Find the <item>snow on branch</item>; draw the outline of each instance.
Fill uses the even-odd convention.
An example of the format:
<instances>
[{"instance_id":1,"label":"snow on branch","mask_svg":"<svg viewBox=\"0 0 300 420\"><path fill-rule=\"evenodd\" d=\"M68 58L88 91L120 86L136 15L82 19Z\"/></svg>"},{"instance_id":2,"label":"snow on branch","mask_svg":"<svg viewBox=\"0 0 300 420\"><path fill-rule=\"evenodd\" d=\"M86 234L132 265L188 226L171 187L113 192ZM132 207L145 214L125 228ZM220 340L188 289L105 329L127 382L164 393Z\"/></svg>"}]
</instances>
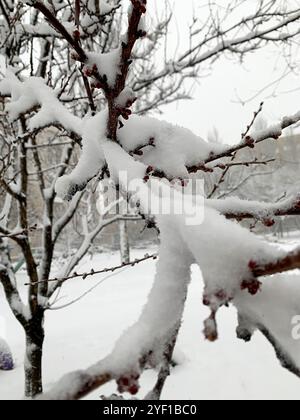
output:
<instances>
[{"instance_id":1,"label":"snow on branch","mask_svg":"<svg viewBox=\"0 0 300 420\"><path fill-rule=\"evenodd\" d=\"M265 264L260 264L253 260L249 261L249 266L251 270L255 277L269 276L272 275L285 272L290 271L297 269L300 269L300 248L296 249L296 250L289 252L284 256L280 258Z\"/></svg>"},{"instance_id":2,"label":"snow on branch","mask_svg":"<svg viewBox=\"0 0 300 420\"><path fill-rule=\"evenodd\" d=\"M233 154L247 147L251 148L255 148L255 145L264 141L270 139L278 140L283 134L283 130L294 125L300 121L300 111L295 114L291 116L285 117L277 124L270 126L266 129L257 131L252 134L248 134L243 138L241 142L231 147L225 146L224 150L220 153L211 153L209 157L204 158L204 163L207 164L215 161L225 157L232 157ZM190 168L190 172L193 172L192 168ZM197 167L194 168L197 170Z\"/></svg>"},{"instance_id":3,"label":"snow on branch","mask_svg":"<svg viewBox=\"0 0 300 420\"><path fill-rule=\"evenodd\" d=\"M27 36L43 38L55 37L63 39L66 35L66 31L71 37L75 29L74 22L68 21L69 15L65 5L51 4L52 12L41 2L33 2L29 0L28 1L22 1L29 6L32 6L41 11L46 19L33 24L25 22L16 22L14 29L15 34L20 37L23 36ZM82 2L82 18L80 23L81 35L85 37L94 33L94 32L100 25L104 23L106 17L107 17L120 7L116 5L111 4L105 0L101 0L97 2L87 0ZM54 11L60 14L60 26L58 26L57 21L53 21L51 14ZM65 31L61 30L64 26Z\"/></svg>"},{"instance_id":4,"label":"snow on branch","mask_svg":"<svg viewBox=\"0 0 300 420\"><path fill-rule=\"evenodd\" d=\"M170 180L175 178L184 179L188 178L190 174L199 171L211 172L220 167L221 163L210 165L212 163L228 157L232 157L234 153L248 147L254 148L256 144L271 138L278 139L282 134L282 130L300 121L300 112L291 117L285 117L281 123L250 135L246 135L240 143L235 146L221 145L217 144L213 146L194 134L189 130L152 118L132 115L125 125L117 130L117 138L120 145L138 161L149 167L149 175ZM84 129L83 149L81 158L75 171L59 182L58 191L60 195L71 198L74 192L84 187L90 179L103 169L105 162L101 145L106 142L105 119L107 115L107 110L92 118L85 120ZM229 168L238 165L263 164L267 162L244 162L228 163ZM292 215L298 212L291 211ZM282 215L285 215L283 207Z\"/></svg>"},{"instance_id":5,"label":"snow on branch","mask_svg":"<svg viewBox=\"0 0 300 420\"><path fill-rule=\"evenodd\" d=\"M256 201L242 200L237 197L231 197L224 199L210 199L206 201L207 205L216 209L230 219L236 219L240 220L249 218L253 218L264 222L270 226L273 217L299 215L300 213L300 194L293 193L290 198L281 201L277 203L267 203Z\"/></svg>"},{"instance_id":6,"label":"snow on branch","mask_svg":"<svg viewBox=\"0 0 300 420\"><path fill-rule=\"evenodd\" d=\"M236 296L233 302L237 309L239 314L239 324L237 330L237 337L247 342L250 341L253 335L256 330L260 331L271 344L280 363L285 368L300 378L300 345L299 340L295 340L292 333L293 325L293 319L299 314L300 282L299 275L281 275L283 274L270 277L261 278L261 292L254 297L244 292L242 292ZM265 270L265 274L272 273L270 270ZM299 254L298 261L300 261Z\"/></svg>"},{"instance_id":7,"label":"snow on branch","mask_svg":"<svg viewBox=\"0 0 300 420\"><path fill-rule=\"evenodd\" d=\"M29 309L23 303L16 285L16 280L15 280L9 256L8 246L4 240L0 238L0 248L2 260L0 266L0 284L2 284L7 300L15 316L19 322L23 325L25 325L30 317Z\"/></svg>"},{"instance_id":8,"label":"snow on branch","mask_svg":"<svg viewBox=\"0 0 300 420\"><path fill-rule=\"evenodd\" d=\"M57 98L53 90L47 86L42 78L34 77L30 77L26 80L22 82L15 75L12 70L7 69L6 77L0 82L0 95L11 97L11 101L7 104L5 109L8 114L12 122L19 118L23 114L30 112L36 108L40 108L34 116L29 119L28 126L29 130L35 130L45 126L57 123L61 124L66 130L74 132L81 136L81 120L75 116L65 108Z\"/></svg>"},{"instance_id":9,"label":"snow on branch","mask_svg":"<svg viewBox=\"0 0 300 420\"><path fill-rule=\"evenodd\" d=\"M146 305L137 323L127 330L117 343L111 355L86 371L76 372L66 376L49 392L39 398L44 399L78 399L112 379L118 380L119 391L127 391L135 394L138 390L138 379L147 362L154 366L160 363L163 358L165 347L173 338L174 331L181 319L190 277L190 257L185 248L179 241L174 241L170 247L169 242L169 228L166 224L166 228L162 233L162 241L156 277Z\"/></svg>"},{"instance_id":10,"label":"snow on branch","mask_svg":"<svg viewBox=\"0 0 300 420\"><path fill-rule=\"evenodd\" d=\"M125 151L133 155L136 161L142 162L145 170L139 174L141 179L146 175L147 166L151 175L169 179L178 178L188 178L187 165L193 165L211 153L213 147L189 130L175 126L169 123L152 118L132 115L123 127L118 129L117 134L118 141ZM82 127L83 133L82 143L83 147L81 157L77 166L72 173L58 181L57 192L63 197L70 199L75 192L85 187L86 183L106 166L102 147L107 143L106 131L107 111L103 111L94 117L86 118ZM215 153L219 153L224 147L217 144L213 149Z\"/></svg>"}]
</instances>

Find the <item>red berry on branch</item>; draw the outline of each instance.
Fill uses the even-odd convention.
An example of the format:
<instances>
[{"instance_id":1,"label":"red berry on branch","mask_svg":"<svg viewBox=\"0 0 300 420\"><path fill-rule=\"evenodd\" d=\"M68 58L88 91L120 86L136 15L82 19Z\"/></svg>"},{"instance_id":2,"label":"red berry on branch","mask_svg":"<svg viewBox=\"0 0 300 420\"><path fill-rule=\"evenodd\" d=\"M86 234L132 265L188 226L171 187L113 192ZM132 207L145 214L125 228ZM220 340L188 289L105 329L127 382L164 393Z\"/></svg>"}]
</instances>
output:
<instances>
[{"instance_id":1,"label":"red berry on branch","mask_svg":"<svg viewBox=\"0 0 300 420\"><path fill-rule=\"evenodd\" d=\"M97 89L101 89L102 87L101 83L99 82L93 82L91 85L92 88Z\"/></svg>"},{"instance_id":2,"label":"red berry on branch","mask_svg":"<svg viewBox=\"0 0 300 420\"><path fill-rule=\"evenodd\" d=\"M266 227L271 227L275 225L275 220L273 219L265 219L263 222Z\"/></svg>"},{"instance_id":3,"label":"red berry on branch","mask_svg":"<svg viewBox=\"0 0 300 420\"><path fill-rule=\"evenodd\" d=\"M216 296L218 300L222 301L226 301L228 298L227 293L223 290L218 291L215 295Z\"/></svg>"},{"instance_id":4,"label":"red berry on branch","mask_svg":"<svg viewBox=\"0 0 300 420\"><path fill-rule=\"evenodd\" d=\"M121 377L123 378L120 378L120 384L125 385L123 386L128 386L129 384L129 378L125 377Z\"/></svg>"},{"instance_id":5,"label":"red berry on branch","mask_svg":"<svg viewBox=\"0 0 300 420\"><path fill-rule=\"evenodd\" d=\"M148 166L146 170L146 173L149 174L153 172L154 170L153 166Z\"/></svg>"},{"instance_id":6,"label":"red berry on branch","mask_svg":"<svg viewBox=\"0 0 300 420\"><path fill-rule=\"evenodd\" d=\"M83 71L84 71L85 76L90 77L91 77L93 73L92 69L88 68L90 67L85 67Z\"/></svg>"},{"instance_id":7,"label":"red berry on branch","mask_svg":"<svg viewBox=\"0 0 300 420\"><path fill-rule=\"evenodd\" d=\"M138 38L144 38L147 34L147 32L143 30L138 30L137 35Z\"/></svg>"},{"instance_id":8,"label":"red berry on branch","mask_svg":"<svg viewBox=\"0 0 300 420\"><path fill-rule=\"evenodd\" d=\"M135 395L137 394L139 389L138 385L134 384L129 387L129 392L131 395Z\"/></svg>"},{"instance_id":9,"label":"red berry on branch","mask_svg":"<svg viewBox=\"0 0 300 420\"><path fill-rule=\"evenodd\" d=\"M210 306L210 300L208 296L206 295L204 295L203 298L203 305L206 306Z\"/></svg>"},{"instance_id":10,"label":"red berry on branch","mask_svg":"<svg viewBox=\"0 0 300 420\"><path fill-rule=\"evenodd\" d=\"M245 139L245 142L248 147L253 148L255 147L255 143L254 139L249 136L248 135Z\"/></svg>"},{"instance_id":11,"label":"red berry on branch","mask_svg":"<svg viewBox=\"0 0 300 420\"><path fill-rule=\"evenodd\" d=\"M181 179L180 181L182 189L183 188L187 187L189 181L187 180Z\"/></svg>"},{"instance_id":12,"label":"red berry on branch","mask_svg":"<svg viewBox=\"0 0 300 420\"><path fill-rule=\"evenodd\" d=\"M255 260L250 260L249 264L248 265L249 269L252 271L256 269L258 265L257 262L253 261Z\"/></svg>"},{"instance_id":13,"label":"red berry on branch","mask_svg":"<svg viewBox=\"0 0 300 420\"><path fill-rule=\"evenodd\" d=\"M139 389L139 385L138 380L140 376L138 373L133 373L131 374L123 376L116 380L118 387L118 392L122 393L127 392L132 393L130 394L134 395L137 393Z\"/></svg>"},{"instance_id":14,"label":"red berry on branch","mask_svg":"<svg viewBox=\"0 0 300 420\"><path fill-rule=\"evenodd\" d=\"M80 31L77 29L73 31L73 37L78 40L79 38L80 40Z\"/></svg>"},{"instance_id":15,"label":"red berry on branch","mask_svg":"<svg viewBox=\"0 0 300 420\"><path fill-rule=\"evenodd\" d=\"M260 291L262 283L257 280L258 279L252 279L254 280L243 281L241 284L241 290L248 290L249 294L253 295L253 296L257 294Z\"/></svg>"}]
</instances>

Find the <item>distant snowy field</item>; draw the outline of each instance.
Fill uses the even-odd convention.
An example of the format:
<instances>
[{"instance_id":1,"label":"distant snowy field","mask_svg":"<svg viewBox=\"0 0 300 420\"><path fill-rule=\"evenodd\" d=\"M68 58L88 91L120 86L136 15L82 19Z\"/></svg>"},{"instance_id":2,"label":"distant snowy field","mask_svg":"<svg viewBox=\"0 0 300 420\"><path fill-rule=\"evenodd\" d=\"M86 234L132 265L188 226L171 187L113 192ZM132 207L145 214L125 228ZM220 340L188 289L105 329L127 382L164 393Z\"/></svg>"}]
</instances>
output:
<instances>
[{"instance_id":1,"label":"distant snowy field","mask_svg":"<svg viewBox=\"0 0 300 420\"><path fill-rule=\"evenodd\" d=\"M182 328L176 352L176 358L179 363L166 383L163 398L172 400L231 399L300 399L300 380L280 367L271 347L258 332L250 343L246 344L236 339L235 335L236 321L235 309L222 309L218 315L220 338L214 345L205 341L202 333L203 321L208 315L207 309L202 305L202 284L200 271L195 268L191 285ZM108 354L121 333L137 319L151 286L155 269L155 261L149 261L132 268L127 268L116 272L81 300L66 308L46 312L46 337L44 357L44 383L46 390L64 374L75 369L85 368ZM6 321L6 337L13 350L17 367L13 372L0 372L0 400L21 399L23 394L23 368L24 340L22 331L11 314L0 288L0 307ZM108 275L99 275L84 281L80 279L72 280L63 289L55 306L62 306L75 299ZM119 253L104 253L84 261L78 271L119 265ZM142 377L142 390L138 397L142 397L154 384L155 374L149 370ZM117 390L113 382L91 394L88 399L99 400L102 394L109 395ZM154 250L136 250L131 252L134 259ZM26 276L20 273L19 284L26 283Z\"/></svg>"}]
</instances>

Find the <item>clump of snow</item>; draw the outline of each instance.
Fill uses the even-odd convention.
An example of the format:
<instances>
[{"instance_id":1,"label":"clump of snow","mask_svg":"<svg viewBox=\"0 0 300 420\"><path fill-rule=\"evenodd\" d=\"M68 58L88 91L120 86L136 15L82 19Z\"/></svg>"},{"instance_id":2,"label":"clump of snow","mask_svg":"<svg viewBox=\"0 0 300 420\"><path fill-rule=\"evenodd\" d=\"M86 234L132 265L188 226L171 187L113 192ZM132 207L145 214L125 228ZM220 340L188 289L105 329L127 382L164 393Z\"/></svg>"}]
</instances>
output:
<instances>
[{"instance_id":1,"label":"clump of snow","mask_svg":"<svg viewBox=\"0 0 300 420\"><path fill-rule=\"evenodd\" d=\"M248 214L252 215L255 219L265 220L273 216L279 212L283 212L293 209L300 199L299 194L299 186L294 188L295 192L291 194L288 198L281 201L277 203L273 203L247 200L243 200L237 197L230 197L223 199L212 199L206 200L206 204L211 207L219 211L220 213L229 215L232 214L238 217L239 215Z\"/></svg>"},{"instance_id":2,"label":"clump of snow","mask_svg":"<svg viewBox=\"0 0 300 420\"><path fill-rule=\"evenodd\" d=\"M98 172L102 169L105 163L102 145L103 141L106 140L105 135L107 116L107 112L104 111L92 117L88 117L82 121L82 153L75 169L69 174L62 177L57 180L55 190L58 195L63 198L71 199L74 194L85 187L89 180L96 176Z\"/></svg>"},{"instance_id":3,"label":"clump of snow","mask_svg":"<svg viewBox=\"0 0 300 420\"><path fill-rule=\"evenodd\" d=\"M98 28L100 22L99 17L104 17L110 14L116 7L116 5L106 0L99 0L98 3L99 9L97 10L96 6L96 2L93 0L86 0L86 10L84 9L81 17L80 24L84 31L91 34ZM88 12L85 11L88 10Z\"/></svg>"},{"instance_id":4,"label":"clump of snow","mask_svg":"<svg viewBox=\"0 0 300 420\"><path fill-rule=\"evenodd\" d=\"M154 283L146 304L138 321L124 333L122 337L119 339L111 356L110 355L116 374L121 375L129 371L139 371L139 362L141 357L147 355L150 349L153 351L151 361L154 365L160 361L166 344L171 338L182 317L187 289L190 279L190 275L191 257L185 246L173 226L167 223L160 224L161 230L161 244L159 253L160 257L158 263Z\"/></svg>"},{"instance_id":5,"label":"clump of snow","mask_svg":"<svg viewBox=\"0 0 300 420\"><path fill-rule=\"evenodd\" d=\"M235 296L234 303L241 315L248 320L249 325L253 328L266 329L276 341L278 347L282 349L282 355L291 359L300 371L300 355L299 350L300 336L296 337L293 333L293 329L298 326L294 322L295 318L300 324L300 284L298 275L288 275L277 275L267 278L261 279L262 283L262 290L257 296L251 297L247 292L240 292Z\"/></svg>"},{"instance_id":6,"label":"clump of snow","mask_svg":"<svg viewBox=\"0 0 300 420\"><path fill-rule=\"evenodd\" d=\"M120 93L120 94L116 100L115 103L117 106L121 108L125 108L127 106L128 102L133 102L136 98L136 96L134 92L131 88L127 87Z\"/></svg>"},{"instance_id":7,"label":"clump of snow","mask_svg":"<svg viewBox=\"0 0 300 420\"><path fill-rule=\"evenodd\" d=\"M38 35L44 37L49 37L53 36L57 37L58 35L57 31L49 24L46 22L39 22L41 23L36 23L35 25L27 23L16 23L14 27L15 33L19 36L24 36L24 34L29 35ZM66 20L66 16L63 16L62 21L62 23L67 31L68 31L71 35L74 30L74 23Z\"/></svg>"},{"instance_id":8,"label":"clump of snow","mask_svg":"<svg viewBox=\"0 0 300 420\"><path fill-rule=\"evenodd\" d=\"M188 247L192 253L202 272L205 284L205 293L206 297L212 306L219 305L213 300L215 296L220 295L219 304L223 304L222 303L224 293L224 299L231 299L240 289L242 281L252 279L249 267L250 259L262 264L268 261L278 258L282 256L282 252L271 246L258 237L239 225L238 223L230 221L213 209L205 207L205 216L203 224L198 226L186 226L183 219L177 221L177 225L179 225L182 237Z\"/></svg>"},{"instance_id":9,"label":"clump of snow","mask_svg":"<svg viewBox=\"0 0 300 420\"><path fill-rule=\"evenodd\" d=\"M102 77L107 79L109 85L112 87L114 86L119 70L120 61L121 55L121 50L122 49L118 48L108 53L97 53L91 52L87 54L88 59L87 62L87 66L90 67L96 66L99 73Z\"/></svg>"},{"instance_id":10,"label":"clump of snow","mask_svg":"<svg viewBox=\"0 0 300 420\"><path fill-rule=\"evenodd\" d=\"M124 152L130 152L144 145L143 154L136 159L144 165L144 172L140 169L137 175L141 181L145 174L146 167L151 166L162 171L169 177L188 177L187 166L191 166L205 160L212 152L217 153L225 147L218 145L212 146L188 130L153 118L132 116L123 128L118 130L118 139L124 149L117 168L124 170L129 170L128 162L129 154ZM107 111L104 111L91 118L86 118L82 125L83 141L83 149L78 165L68 178L64 177L62 181L58 181L57 192L64 197L67 189L66 185L72 183L74 185L83 186L102 169L104 162L104 153L103 148L107 143L106 135ZM112 145L106 147L109 154L109 147L114 149L116 153L115 158L122 152ZM152 145L147 147L151 139Z\"/></svg>"},{"instance_id":11,"label":"clump of snow","mask_svg":"<svg viewBox=\"0 0 300 420\"><path fill-rule=\"evenodd\" d=\"M274 138L279 138L282 134L282 127L280 123L267 128L262 130L258 130L257 132L253 132L251 135L251 137L255 142L259 142L261 139Z\"/></svg>"},{"instance_id":12,"label":"clump of snow","mask_svg":"<svg viewBox=\"0 0 300 420\"><path fill-rule=\"evenodd\" d=\"M137 162L116 143L111 141L105 141L102 146L106 162L107 162L110 172L111 179L117 184L119 184L124 188L122 189L128 190L129 184L132 180L142 181L146 171L146 166L139 162ZM135 185L132 186L135 188Z\"/></svg>"},{"instance_id":13,"label":"clump of snow","mask_svg":"<svg viewBox=\"0 0 300 420\"><path fill-rule=\"evenodd\" d=\"M8 69L5 77L0 83L0 93L3 95L11 95L11 101L5 106L11 121L18 119L21 114L31 111L34 107L40 107L40 109L33 117L29 119L28 128L31 130L57 123L61 125L68 130L81 134L81 120L76 117L63 106L57 98L53 90L47 86L42 78L36 77L31 77L22 82L16 77L12 70Z\"/></svg>"},{"instance_id":14,"label":"clump of snow","mask_svg":"<svg viewBox=\"0 0 300 420\"><path fill-rule=\"evenodd\" d=\"M109 14L113 10L115 6L108 1L106 0L100 0L100 14L103 15ZM95 3L91 0L89 0L89 3Z\"/></svg>"},{"instance_id":15,"label":"clump of snow","mask_svg":"<svg viewBox=\"0 0 300 420\"><path fill-rule=\"evenodd\" d=\"M211 153L218 153L224 150L226 146L217 144L211 145L198 136L197 136L187 129L162 121L153 118L133 115L125 125L125 126L118 131L118 137L125 150L131 151L148 144L149 140L153 138L154 147L145 148L141 161L147 165L150 165L160 170L164 171L167 176L174 177L188 177L188 172L185 166L191 166L203 162L209 157Z\"/></svg>"},{"instance_id":16,"label":"clump of snow","mask_svg":"<svg viewBox=\"0 0 300 420\"><path fill-rule=\"evenodd\" d=\"M111 1L105 0L98 0L99 4L99 9L101 17L102 16L111 13L115 6ZM96 13L96 9L95 2L94 0L87 0L86 2L86 6L88 10L92 13Z\"/></svg>"}]
</instances>

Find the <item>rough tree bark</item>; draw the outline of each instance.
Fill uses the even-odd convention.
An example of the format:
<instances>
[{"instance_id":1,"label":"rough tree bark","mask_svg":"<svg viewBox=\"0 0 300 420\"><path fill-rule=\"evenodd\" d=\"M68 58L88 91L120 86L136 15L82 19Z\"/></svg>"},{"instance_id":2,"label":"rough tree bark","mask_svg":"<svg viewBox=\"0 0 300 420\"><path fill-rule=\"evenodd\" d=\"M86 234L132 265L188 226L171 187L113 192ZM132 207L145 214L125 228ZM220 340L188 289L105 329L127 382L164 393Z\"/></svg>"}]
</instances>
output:
<instances>
[{"instance_id":1,"label":"rough tree bark","mask_svg":"<svg viewBox=\"0 0 300 420\"><path fill-rule=\"evenodd\" d=\"M44 338L44 310L40 307L34 317L24 326L26 337L26 344L25 367L25 397L32 397L43 392L42 375L42 362Z\"/></svg>"}]
</instances>

